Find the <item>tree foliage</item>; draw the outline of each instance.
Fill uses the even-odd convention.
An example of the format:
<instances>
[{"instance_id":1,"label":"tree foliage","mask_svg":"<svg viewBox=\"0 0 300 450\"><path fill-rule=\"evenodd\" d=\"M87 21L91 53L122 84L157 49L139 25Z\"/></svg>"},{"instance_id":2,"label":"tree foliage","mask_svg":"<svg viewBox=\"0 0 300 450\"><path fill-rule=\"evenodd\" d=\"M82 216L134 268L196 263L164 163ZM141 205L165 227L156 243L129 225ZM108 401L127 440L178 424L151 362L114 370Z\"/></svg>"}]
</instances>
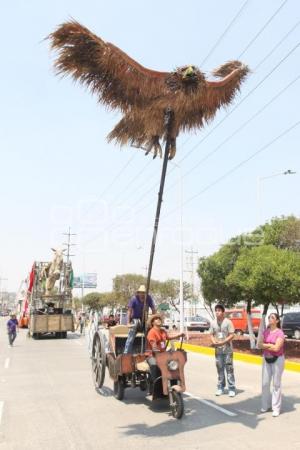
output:
<instances>
[{"instance_id":1,"label":"tree foliage","mask_svg":"<svg viewBox=\"0 0 300 450\"><path fill-rule=\"evenodd\" d=\"M84 305L85 305L90 309L98 311L102 311L105 307L109 307L113 308L113 307L117 306L118 302L114 293L112 292L107 292L101 293L97 292L93 292L84 296L82 300Z\"/></svg>"},{"instance_id":2,"label":"tree foliage","mask_svg":"<svg viewBox=\"0 0 300 450\"><path fill-rule=\"evenodd\" d=\"M272 245L267 245L249 249L247 248L243 249L232 271L227 276L225 280L228 287L236 293L237 297L247 302L252 301L254 305L258 305L262 304L266 305L271 304L276 305L279 303L291 304L300 302L300 254L291 251L277 248Z\"/></svg>"},{"instance_id":3,"label":"tree foliage","mask_svg":"<svg viewBox=\"0 0 300 450\"><path fill-rule=\"evenodd\" d=\"M288 217L274 218L269 222L257 228L252 232L234 237L218 251L211 256L200 259L198 273L201 279L202 290L205 301L210 305L216 301L221 301L227 306L231 306L241 300L246 302L249 310L253 304L275 305L300 302L300 293L299 276L300 270L299 261L300 255L298 251L300 242L300 220L292 215Z\"/></svg>"},{"instance_id":4,"label":"tree foliage","mask_svg":"<svg viewBox=\"0 0 300 450\"><path fill-rule=\"evenodd\" d=\"M132 274L117 275L113 280L113 291L119 300L120 304L127 305L129 300L136 292L139 286L142 284L146 285L146 279L143 275L137 274ZM150 293L153 297L157 305L166 302L170 303L176 310L179 299L180 282L176 279L169 279L165 281L151 280ZM189 283L184 282L183 287L184 300L189 300L191 297L191 287Z\"/></svg>"}]
</instances>

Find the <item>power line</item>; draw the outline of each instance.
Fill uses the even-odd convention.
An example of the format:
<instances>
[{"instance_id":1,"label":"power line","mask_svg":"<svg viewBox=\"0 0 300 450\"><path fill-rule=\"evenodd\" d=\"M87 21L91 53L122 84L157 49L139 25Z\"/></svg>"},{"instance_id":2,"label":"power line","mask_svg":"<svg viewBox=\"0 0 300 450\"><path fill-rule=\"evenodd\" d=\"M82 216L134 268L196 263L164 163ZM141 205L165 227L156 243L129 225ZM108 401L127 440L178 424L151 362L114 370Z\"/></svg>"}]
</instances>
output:
<instances>
[{"instance_id":1,"label":"power line","mask_svg":"<svg viewBox=\"0 0 300 450\"><path fill-rule=\"evenodd\" d=\"M237 59L240 59L244 54L256 40L267 27L272 21L280 11L287 2L289 0L284 0L284 1L280 6L267 21L264 25L250 41L246 47L243 51L238 57Z\"/></svg>"},{"instance_id":2,"label":"power line","mask_svg":"<svg viewBox=\"0 0 300 450\"><path fill-rule=\"evenodd\" d=\"M204 162L211 156L217 152L218 150L243 129L254 119L260 114L271 104L287 90L291 86L300 79L300 75L299 75L289 83L278 93L268 102L254 114L223 141L216 147L212 151L208 153L195 165L183 175L183 179L190 174L200 166ZM170 189L178 183L176 182L167 189L168 190Z\"/></svg>"},{"instance_id":3,"label":"power line","mask_svg":"<svg viewBox=\"0 0 300 450\"><path fill-rule=\"evenodd\" d=\"M214 126L207 135L198 142L179 162L180 163L186 159L198 146L206 140L208 136L226 120L242 103L266 81L278 68L295 50L299 47L300 43L296 43L298 44L295 46L278 62L256 86L247 93L245 97L244 97L228 112L226 116L222 117L224 118Z\"/></svg>"},{"instance_id":4,"label":"power line","mask_svg":"<svg viewBox=\"0 0 300 450\"><path fill-rule=\"evenodd\" d=\"M299 25L300 23L300 21L298 21L283 37L272 49L260 62L253 70L256 71L265 61L267 59L271 56L274 52L287 38Z\"/></svg>"},{"instance_id":5,"label":"power line","mask_svg":"<svg viewBox=\"0 0 300 450\"><path fill-rule=\"evenodd\" d=\"M231 114L244 100L244 98L240 103L236 105L233 109L204 136L184 157L179 161L179 165L203 142L214 132L216 128L224 122ZM285 0L256 34L247 45L243 51L238 58L240 58L246 52L259 36L267 27L280 11L288 0ZM230 23L209 53L202 62L201 66L205 61L212 53L219 44L224 36L242 12L249 0L246 0L236 15ZM256 67L255 70L272 54L300 23L300 20L273 48L263 59ZM149 193L155 188L156 184L153 185L145 192L140 196L133 206L137 204ZM134 182L134 177L125 188L122 192L126 191L129 186ZM143 183L134 191L139 191L142 186L149 182ZM188 137L181 147L185 145L192 137ZM168 173L172 173L175 167L172 167ZM100 197L104 196L102 195L106 192L108 188L107 187ZM114 180L118 179L119 175L118 174Z\"/></svg>"},{"instance_id":6,"label":"power line","mask_svg":"<svg viewBox=\"0 0 300 450\"><path fill-rule=\"evenodd\" d=\"M215 152L230 139L249 123L256 117L264 110L281 95L292 85L299 80L300 76L299 75L294 79L277 94L265 105L261 108L234 132L209 154L205 156L206 160L213 152ZM140 209L136 214L140 214L144 210L153 204L153 200L152 200ZM262 151L274 142L272 140L267 146L263 147L263 149L259 151L254 154L255 155ZM119 223L114 223L116 224L109 227L106 229L113 229L119 226ZM87 243L93 242L99 235L86 242ZM205 189L196 195L199 195L209 188L203 188ZM190 172L183 175L186 176L194 169L192 168ZM124 215L122 215L116 220L120 220ZM172 213L179 208L176 208L170 212ZM226 177L227 175L226 173L221 179ZM281 135L275 139L280 139ZM246 163L247 161L253 157L246 159ZM170 186L173 187L177 182ZM218 179L213 185L220 180ZM187 204L184 201L183 205Z\"/></svg>"},{"instance_id":7,"label":"power line","mask_svg":"<svg viewBox=\"0 0 300 450\"><path fill-rule=\"evenodd\" d=\"M248 93L240 102L236 104L232 110L203 138L179 161L179 164L191 154L200 144L204 142L211 133L223 122L251 95L261 86L288 57L299 47L300 43L299 43L291 49L285 57L281 59L263 79L251 90ZM201 165L207 159L218 150L236 134L250 122L258 115L287 89L295 82L298 80L299 76L290 83L278 94L274 97L262 108L258 111L240 127L220 144L211 152L206 155L195 165L187 172L182 176L185 177L188 175ZM141 195L132 207L136 206L146 195L154 189L156 185L152 185L148 190ZM175 186L179 182L175 181L172 185L166 188L166 192ZM139 211L142 211L154 202L151 201Z\"/></svg>"},{"instance_id":8,"label":"power line","mask_svg":"<svg viewBox=\"0 0 300 450\"><path fill-rule=\"evenodd\" d=\"M133 161L137 154L137 152L135 152L129 159L116 175L113 179L106 187L102 192L87 210L85 213L86 214L91 211L100 200L101 200L104 195L114 184L119 179L122 174L126 169L132 162Z\"/></svg>"},{"instance_id":9,"label":"power line","mask_svg":"<svg viewBox=\"0 0 300 450\"><path fill-rule=\"evenodd\" d=\"M225 36L241 14L250 0L246 0L233 18L223 32L206 56L202 61L200 64L200 67L202 67L212 54L221 42L224 37Z\"/></svg>"},{"instance_id":10,"label":"power line","mask_svg":"<svg viewBox=\"0 0 300 450\"><path fill-rule=\"evenodd\" d=\"M210 130L207 134L186 153L180 160L178 164L180 165L183 161L189 157L202 143L206 141L209 136L239 107L268 77L291 55L298 47L300 44L299 42L283 59L279 61L279 62L259 83L239 102ZM134 204L133 207L141 201L148 193L152 192L156 185L154 184L144 192L142 194ZM292 30L296 28L295 25L273 49L258 65L265 61L278 46L282 43L284 39L286 39ZM173 166L168 173L172 173L175 170ZM168 190L177 183L175 183L171 186L166 189ZM300 23L300 21L296 24L297 25Z\"/></svg>"},{"instance_id":11,"label":"power line","mask_svg":"<svg viewBox=\"0 0 300 450\"><path fill-rule=\"evenodd\" d=\"M198 197L223 180L236 171L241 167L246 164L251 160L261 153L267 149L273 144L290 132L295 128L300 125L300 119L290 127L270 141L248 157L236 165L224 174L208 185L199 192L188 199L183 203L183 206L189 203ZM164 216L163 219L169 216L178 210L178 206Z\"/></svg>"},{"instance_id":12,"label":"power line","mask_svg":"<svg viewBox=\"0 0 300 450\"><path fill-rule=\"evenodd\" d=\"M294 79L287 85L268 102L253 115L237 129L228 137L211 152L206 155L196 166L194 166L187 172L183 176L183 178L190 174L195 168L199 167L200 163L204 162L207 159L213 154L215 153L226 143L256 117L261 113L271 104L279 97L291 86L300 79L300 75L299 75ZM140 213L154 203L152 200L137 212ZM167 191L176 185L177 181L165 190Z\"/></svg>"},{"instance_id":13,"label":"power line","mask_svg":"<svg viewBox=\"0 0 300 450\"><path fill-rule=\"evenodd\" d=\"M179 165L183 161L201 144L214 132L216 128L220 126L244 101L257 89L269 78L273 72L277 70L284 61L299 47L300 43L299 43L291 49L285 56L285 57L281 59L263 79L250 91L248 93L245 97L241 99L241 101L234 106L232 110L205 135L179 162ZM141 200L143 200L146 195L155 189L156 184L150 187L146 192L144 192L132 206L132 208L136 206ZM139 211L142 211L151 204L153 203L152 201ZM167 188L167 191L177 184L177 182L172 185L172 186ZM123 214L116 220L119 220L124 217L125 214ZM174 168L173 166L170 170L170 172L173 172ZM87 241L90 242L94 240L94 239ZM185 177L189 172L184 175ZM264 60L267 58L265 56ZM194 170L194 168L191 169Z\"/></svg>"}]
</instances>

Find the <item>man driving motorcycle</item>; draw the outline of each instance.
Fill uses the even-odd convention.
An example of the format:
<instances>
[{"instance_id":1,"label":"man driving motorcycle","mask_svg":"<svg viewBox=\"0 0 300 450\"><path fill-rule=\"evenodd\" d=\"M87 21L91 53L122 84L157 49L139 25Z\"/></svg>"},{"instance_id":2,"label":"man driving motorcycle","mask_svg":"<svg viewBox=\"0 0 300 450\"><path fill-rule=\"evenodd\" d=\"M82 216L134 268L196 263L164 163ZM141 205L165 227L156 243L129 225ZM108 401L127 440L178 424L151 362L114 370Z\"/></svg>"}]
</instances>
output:
<instances>
[{"instance_id":1,"label":"man driving motorcycle","mask_svg":"<svg viewBox=\"0 0 300 450\"><path fill-rule=\"evenodd\" d=\"M155 354L156 353L162 352L166 351L166 345L168 340L172 340L180 338L186 335L183 333L178 333L170 335L162 326L162 317L158 314L156 314L151 317L150 322L150 329L147 335L147 351L150 355L147 359L150 369L150 374L153 381L160 376L160 371L156 363Z\"/></svg>"}]
</instances>

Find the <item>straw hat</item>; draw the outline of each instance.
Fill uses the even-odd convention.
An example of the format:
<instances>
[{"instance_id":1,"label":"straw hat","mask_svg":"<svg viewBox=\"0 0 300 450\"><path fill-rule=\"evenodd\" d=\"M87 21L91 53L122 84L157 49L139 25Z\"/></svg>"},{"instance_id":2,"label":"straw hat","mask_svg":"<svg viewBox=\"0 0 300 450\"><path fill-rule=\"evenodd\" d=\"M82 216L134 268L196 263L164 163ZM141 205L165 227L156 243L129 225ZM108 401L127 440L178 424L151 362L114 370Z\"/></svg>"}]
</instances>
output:
<instances>
[{"instance_id":1,"label":"straw hat","mask_svg":"<svg viewBox=\"0 0 300 450\"><path fill-rule=\"evenodd\" d=\"M158 318L162 321L163 320L161 315L159 314L153 314L155 315L151 315L148 320L148 327L152 327L153 325L153 321Z\"/></svg>"},{"instance_id":2,"label":"straw hat","mask_svg":"<svg viewBox=\"0 0 300 450\"><path fill-rule=\"evenodd\" d=\"M146 293L146 290L145 285L140 285L140 286L137 291L137 293Z\"/></svg>"}]
</instances>

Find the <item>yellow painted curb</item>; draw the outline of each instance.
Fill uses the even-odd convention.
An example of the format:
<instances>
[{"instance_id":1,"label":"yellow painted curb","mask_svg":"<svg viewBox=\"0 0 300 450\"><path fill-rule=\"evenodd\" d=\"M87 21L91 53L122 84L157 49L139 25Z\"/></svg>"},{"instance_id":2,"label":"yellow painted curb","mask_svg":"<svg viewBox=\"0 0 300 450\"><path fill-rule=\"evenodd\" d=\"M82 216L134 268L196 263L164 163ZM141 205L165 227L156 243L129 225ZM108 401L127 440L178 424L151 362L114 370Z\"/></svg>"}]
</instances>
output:
<instances>
[{"instance_id":1,"label":"yellow painted curb","mask_svg":"<svg viewBox=\"0 0 300 450\"><path fill-rule=\"evenodd\" d=\"M234 352L234 360L240 361L252 364L261 365L262 363L262 357L258 355L252 355L238 352ZM182 348L188 351L209 355L215 355L215 351L214 348L210 347L201 346L192 344L182 344ZM296 372L300 372L300 363L289 361L285 361L285 370ZM179 347L179 343L176 343L176 347Z\"/></svg>"}]
</instances>

